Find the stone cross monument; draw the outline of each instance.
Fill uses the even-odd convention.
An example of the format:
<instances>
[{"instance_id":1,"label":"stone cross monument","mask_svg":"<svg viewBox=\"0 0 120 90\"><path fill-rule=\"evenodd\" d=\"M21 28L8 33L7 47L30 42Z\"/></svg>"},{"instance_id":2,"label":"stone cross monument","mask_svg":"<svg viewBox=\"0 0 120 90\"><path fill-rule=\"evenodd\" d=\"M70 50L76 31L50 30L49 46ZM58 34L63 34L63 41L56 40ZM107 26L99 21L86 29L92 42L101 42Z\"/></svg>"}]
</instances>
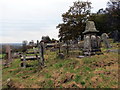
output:
<instances>
[{"instance_id":1,"label":"stone cross monument","mask_svg":"<svg viewBox=\"0 0 120 90\"><path fill-rule=\"evenodd\" d=\"M96 54L96 52L101 51L100 48L99 44L100 46L99 42L100 43L98 40L98 35L97 37L96 33L100 32L96 30L95 26L93 21L87 21L85 31L83 32L84 36L84 45L83 54L88 56Z\"/></svg>"},{"instance_id":2,"label":"stone cross monument","mask_svg":"<svg viewBox=\"0 0 120 90\"><path fill-rule=\"evenodd\" d=\"M23 41L22 44L22 48L23 56L23 60L21 64L22 67L25 68L26 68L26 57L27 45L27 41Z\"/></svg>"},{"instance_id":3,"label":"stone cross monument","mask_svg":"<svg viewBox=\"0 0 120 90\"><path fill-rule=\"evenodd\" d=\"M41 65L44 66L44 44L45 46L44 42L40 42L38 46L38 50L39 48L38 52L39 50L40 60L38 60L40 67Z\"/></svg>"}]
</instances>

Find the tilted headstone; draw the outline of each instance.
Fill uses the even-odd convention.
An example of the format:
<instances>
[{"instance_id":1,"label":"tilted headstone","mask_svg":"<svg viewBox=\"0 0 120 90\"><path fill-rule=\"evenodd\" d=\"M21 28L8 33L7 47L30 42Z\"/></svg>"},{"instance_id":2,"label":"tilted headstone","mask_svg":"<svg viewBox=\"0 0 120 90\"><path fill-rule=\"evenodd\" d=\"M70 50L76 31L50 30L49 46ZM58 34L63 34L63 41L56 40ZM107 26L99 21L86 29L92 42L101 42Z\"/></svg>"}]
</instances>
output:
<instances>
[{"instance_id":1,"label":"tilted headstone","mask_svg":"<svg viewBox=\"0 0 120 90\"><path fill-rule=\"evenodd\" d=\"M6 64L8 64L12 62L12 57L11 50L12 50L10 46L11 45L6 45L6 58L7 56Z\"/></svg>"},{"instance_id":2,"label":"tilted headstone","mask_svg":"<svg viewBox=\"0 0 120 90\"><path fill-rule=\"evenodd\" d=\"M39 64L43 66L44 66L44 42L40 42L38 46L39 50L40 58Z\"/></svg>"},{"instance_id":3,"label":"tilted headstone","mask_svg":"<svg viewBox=\"0 0 120 90\"><path fill-rule=\"evenodd\" d=\"M100 50L99 41L96 39L98 39L96 33L100 31L97 31L96 29L93 21L88 21L86 24L86 28L84 32L83 31L84 37L84 45L83 54L86 55L90 55L97 54L95 53L102 50Z\"/></svg>"},{"instance_id":4,"label":"tilted headstone","mask_svg":"<svg viewBox=\"0 0 120 90\"><path fill-rule=\"evenodd\" d=\"M110 44L108 40L109 36L105 33L104 32L101 36L103 42L106 48L111 48Z\"/></svg>"}]
</instances>

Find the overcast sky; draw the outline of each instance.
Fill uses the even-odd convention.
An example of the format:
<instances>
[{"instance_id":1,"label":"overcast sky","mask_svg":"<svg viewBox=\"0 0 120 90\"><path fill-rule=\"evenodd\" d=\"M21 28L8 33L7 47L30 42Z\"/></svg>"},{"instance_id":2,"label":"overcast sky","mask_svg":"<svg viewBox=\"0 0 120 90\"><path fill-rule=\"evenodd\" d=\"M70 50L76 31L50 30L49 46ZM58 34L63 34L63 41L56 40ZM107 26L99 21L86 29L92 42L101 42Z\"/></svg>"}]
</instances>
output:
<instances>
[{"instance_id":1,"label":"overcast sky","mask_svg":"<svg viewBox=\"0 0 120 90\"><path fill-rule=\"evenodd\" d=\"M32 40L36 41L37 40L41 40L41 37L47 35L51 37L49 38L53 38L58 39L58 32L59 30L55 27L60 23L62 23L62 19L61 15L66 12L69 8L69 6L72 6L74 1L78 1L76 0L0 0L0 43L12 43L17 42L21 43L24 40L30 41ZM92 2L92 8L93 6L92 12L96 12L101 8L105 8L107 3L110 0L87 0ZM86 0L81 0L84 1L88 1Z\"/></svg>"}]
</instances>

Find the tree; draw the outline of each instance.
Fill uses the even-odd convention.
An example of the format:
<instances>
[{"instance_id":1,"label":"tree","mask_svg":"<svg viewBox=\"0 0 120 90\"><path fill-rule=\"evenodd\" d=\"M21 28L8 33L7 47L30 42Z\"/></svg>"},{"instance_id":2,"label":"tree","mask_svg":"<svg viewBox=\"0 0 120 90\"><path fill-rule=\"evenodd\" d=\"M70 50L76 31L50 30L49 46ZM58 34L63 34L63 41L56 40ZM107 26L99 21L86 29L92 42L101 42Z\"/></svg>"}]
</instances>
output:
<instances>
[{"instance_id":1,"label":"tree","mask_svg":"<svg viewBox=\"0 0 120 90\"><path fill-rule=\"evenodd\" d=\"M78 40L76 39L80 36L78 35L81 35L84 30L85 26L85 22L87 21L90 14L91 8L91 2L89 2L77 1L72 4L74 5L70 7L70 8L66 13L62 14L63 21L64 22L60 24L56 27L59 28L59 34L60 40L66 41L71 40Z\"/></svg>"},{"instance_id":2,"label":"tree","mask_svg":"<svg viewBox=\"0 0 120 90\"><path fill-rule=\"evenodd\" d=\"M108 22L110 22L110 27L113 31L118 30L120 31L120 0L110 0L107 4L108 8L107 6L106 11L109 13L107 13L109 20Z\"/></svg>"},{"instance_id":3,"label":"tree","mask_svg":"<svg viewBox=\"0 0 120 90\"><path fill-rule=\"evenodd\" d=\"M49 43L51 40L49 36L42 36L42 40L40 40L46 43Z\"/></svg>"},{"instance_id":4,"label":"tree","mask_svg":"<svg viewBox=\"0 0 120 90\"><path fill-rule=\"evenodd\" d=\"M100 11L101 9L99 11L97 13L95 13L90 16L89 19L90 21L94 21L95 23L96 28L99 32L98 34L101 35L102 33L109 33L110 28L109 28L109 23L107 23L108 20L107 20L107 14L103 13L103 11ZM100 12L99 11L100 11Z\"/></svg>"},{"instance_id":5,"label":"tree","mask_svg":"<svg viewBox=\"0 0 120 90\"><path fill-rule=\"evenodd\" d=\"M107 6L105 10L101 9L99 9L97 13L93 14L89 17L89 20L91 20L95 22L96 26L96 28L101 32L98 34L106 33L110 33L115 31L116 30L120 31L120 0L113 0L115 1L111 0L107 3Z\"/></svg>"}]
</instances>

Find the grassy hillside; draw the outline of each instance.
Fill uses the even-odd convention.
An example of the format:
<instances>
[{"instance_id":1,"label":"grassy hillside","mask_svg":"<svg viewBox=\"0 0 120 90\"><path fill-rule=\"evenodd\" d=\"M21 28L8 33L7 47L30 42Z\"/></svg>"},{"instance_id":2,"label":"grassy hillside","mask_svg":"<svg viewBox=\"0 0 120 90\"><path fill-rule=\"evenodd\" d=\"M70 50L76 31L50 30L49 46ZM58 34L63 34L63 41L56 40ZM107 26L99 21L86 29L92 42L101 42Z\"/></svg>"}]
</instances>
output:
<instances>
[{"instance_id":1,"label":"grassy hillside","mask_svg":"<svg viewBox=\"0 0 120 90\"><path fill-rule=\"evenodd\" d=\"M105 52L107 50L103 48L102 47L102 51L105 53L101 55L97 55L89 57L81 58L83 59L72 57L61 59L57 58L57 56L56 52L51 52L48 50L46 51L45 56L45 61L46 67L45 67L42 69L41 70L38 66L38 62L36 61L28 61L28 64L32 66L30 67L24 68L20 68L20 58L14 59L14 60L10 67L8 68L3 67L3 77L2 75L3 83L3 88L46 88L57 88L55 87L62 88L117 88L118 86L118 53L110 52L109 53ZM116 49L117 45L114 47L112 48Z\"/></svg>"}]
</instances>

